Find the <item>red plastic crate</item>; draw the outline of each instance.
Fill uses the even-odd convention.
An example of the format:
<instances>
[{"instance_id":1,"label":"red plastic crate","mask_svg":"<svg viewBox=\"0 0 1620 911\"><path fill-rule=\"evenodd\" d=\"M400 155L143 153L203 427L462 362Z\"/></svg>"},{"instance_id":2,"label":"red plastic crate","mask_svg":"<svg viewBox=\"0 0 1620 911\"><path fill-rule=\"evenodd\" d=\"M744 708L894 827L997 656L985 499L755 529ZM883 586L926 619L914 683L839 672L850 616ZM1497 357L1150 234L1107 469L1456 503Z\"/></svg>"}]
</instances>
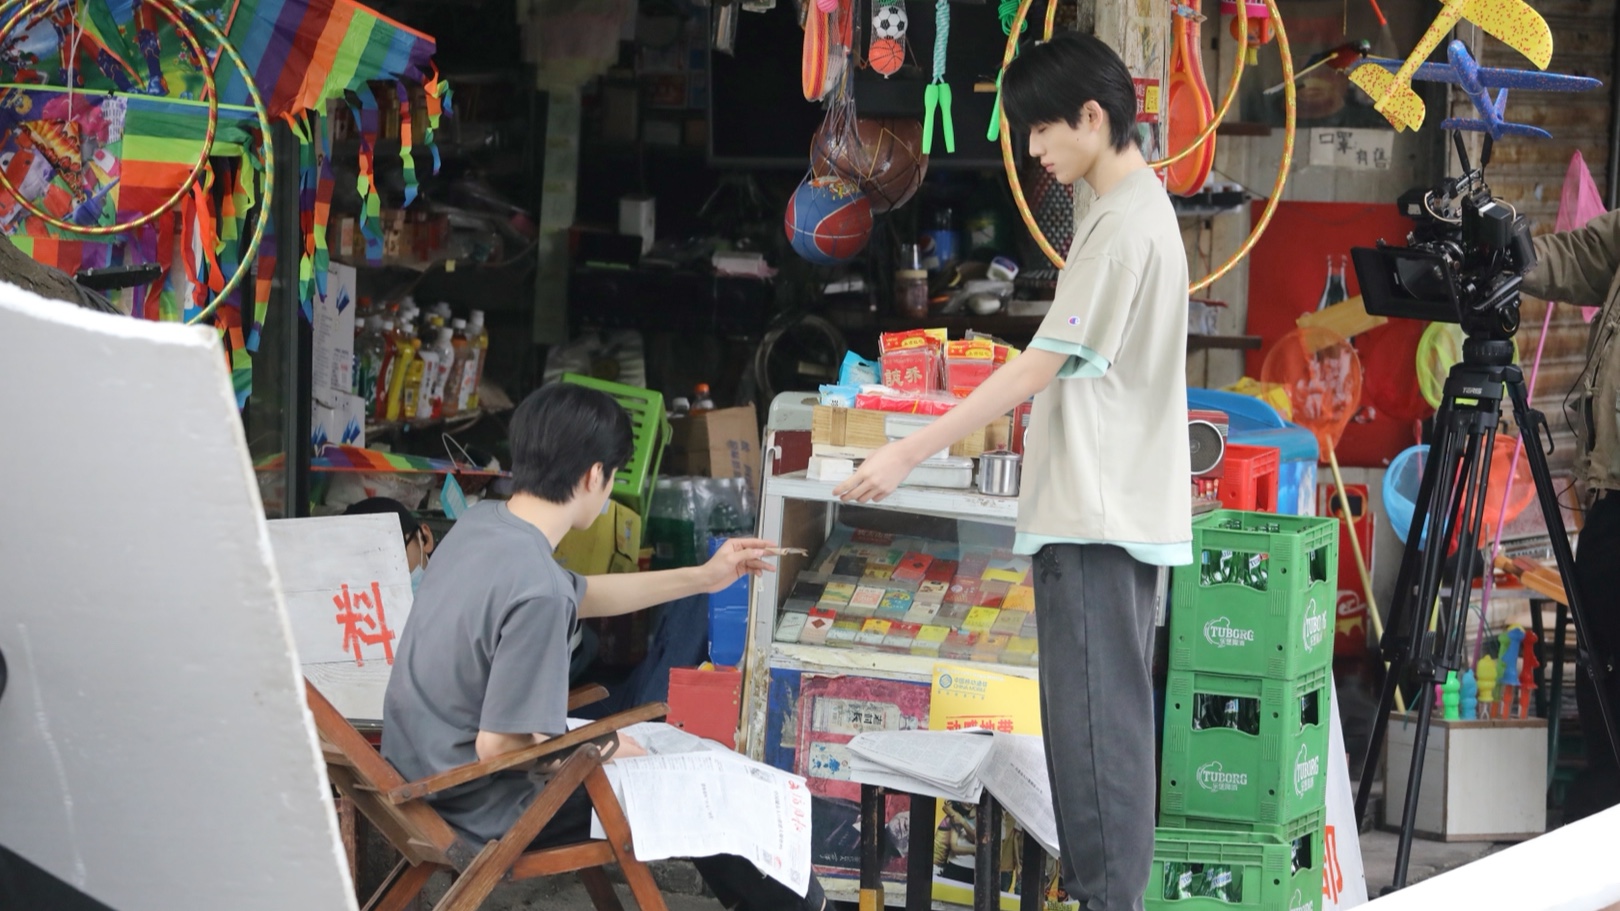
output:
<instances>
[{"instance_id":1,"label":"red plastic crate","mask_svg":"<svg viewBox=\"0 0 1620 911\"><path fill-rule=\"evenodd\" d=\"M713 740L735 750L740 717L740 696L742 677L740 670L735 668L716 668L709 670L694 668L671 668L667 722L692 734Z\"/></svg>"},{"instance_id":2,"label":"red plastic crate","mask_svg":"<svg viewBox=\"0 0 1620 911\"><path fill-rule=\"evenodd\" d=\"M1275 513L1277 509L1280 456L1278 449L1229 443L1224 450L1224 472L1219 484L1219 495L1223 509Z\"/></svg>"}]
</instances>

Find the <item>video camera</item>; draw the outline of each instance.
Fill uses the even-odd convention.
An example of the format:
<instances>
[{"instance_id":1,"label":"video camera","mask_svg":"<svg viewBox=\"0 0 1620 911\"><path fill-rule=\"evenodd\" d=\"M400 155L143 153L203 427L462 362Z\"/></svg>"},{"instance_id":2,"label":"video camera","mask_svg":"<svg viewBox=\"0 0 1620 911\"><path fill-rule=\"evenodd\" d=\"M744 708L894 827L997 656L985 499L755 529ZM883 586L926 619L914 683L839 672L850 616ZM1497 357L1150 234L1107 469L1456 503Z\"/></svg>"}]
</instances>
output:
<instances>
[{"instance_id":1,"label":"video camera","mask_svg":"<svg viewBox=\"0 0 1620 911\"><path fill-rule=\"evenodd\" d=\"M1397 203L1403 214L1415 222L1406 247L1391 246L1380 240L1375 248L1353 248L1351 252L1367 313L1374 315L1459 323L1468 337L1510 340L1519 326L1521 277L1536 264L1528 222L1507 203L1494 197L1484 179L1483 168L1471 169L1459 135L1452 136L1465 174L1432 188L1417 188L1402 194Z\"/></svg>"}]
</instances>

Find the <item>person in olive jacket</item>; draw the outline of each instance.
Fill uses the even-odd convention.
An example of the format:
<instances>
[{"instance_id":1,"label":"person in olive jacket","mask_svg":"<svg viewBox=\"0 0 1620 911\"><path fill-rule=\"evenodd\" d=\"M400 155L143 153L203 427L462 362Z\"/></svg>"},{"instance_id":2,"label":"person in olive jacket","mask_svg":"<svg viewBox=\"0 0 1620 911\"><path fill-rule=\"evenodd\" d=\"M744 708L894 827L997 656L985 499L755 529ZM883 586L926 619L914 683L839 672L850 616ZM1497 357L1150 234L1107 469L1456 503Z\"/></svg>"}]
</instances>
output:
<instances>
[{"instance_id":1,"label":"person in olive jacket","mask_svg":"<svg viewBox=\"0 0 1620 911\"><path fill-rule=\"evenodd\" d=\"M1580 443L1574 471L1585 492L1585 517L1578 541L1574 580L1587 616L1586 640L1593 657L1608 669L1608 701L1612 713L1620 714L1620 565L1620 353L1614 340L1620 331L1620 210L1599 216L1580 229L1541 236L1534 241L1538 263L1525 278L1522 291L1541 298L1579 306L1602 307L1592 324L1583 370L1565 400L1566 415ZM1583 671L1575 684L1581 731L1585 736L1588 768L1566 793L1566 822L1581 818L1620 803L1620 764L1608 743L1593 684Z\"/></svg>"}]
</instances>

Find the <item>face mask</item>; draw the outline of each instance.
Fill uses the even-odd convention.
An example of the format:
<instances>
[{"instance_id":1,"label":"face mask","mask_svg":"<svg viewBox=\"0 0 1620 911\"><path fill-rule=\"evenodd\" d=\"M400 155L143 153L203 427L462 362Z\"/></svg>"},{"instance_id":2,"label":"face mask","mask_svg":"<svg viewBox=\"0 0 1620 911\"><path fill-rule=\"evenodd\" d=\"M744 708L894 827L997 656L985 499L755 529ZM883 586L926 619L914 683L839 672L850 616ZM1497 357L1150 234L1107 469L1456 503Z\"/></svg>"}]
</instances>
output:
<instances>
[{"instance_id":1,"label":"face mask","mask_svg":"<svg viewBox=\"0 0 1620 911\"><path fill-rule=\"evenodd\" d=\"M410 579L413 595L414 596L419 588L422 579L425 574L425 566L419 566L410 571Z\"/></svg>"}]
</instances>

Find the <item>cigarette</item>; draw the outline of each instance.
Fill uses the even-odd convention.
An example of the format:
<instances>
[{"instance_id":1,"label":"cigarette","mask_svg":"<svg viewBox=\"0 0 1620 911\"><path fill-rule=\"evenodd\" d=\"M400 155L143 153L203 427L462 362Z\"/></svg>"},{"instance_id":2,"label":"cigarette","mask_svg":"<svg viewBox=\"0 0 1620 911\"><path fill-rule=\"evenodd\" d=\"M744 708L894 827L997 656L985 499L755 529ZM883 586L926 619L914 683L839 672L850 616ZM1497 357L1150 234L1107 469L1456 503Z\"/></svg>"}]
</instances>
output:
<instances>
[{"instance_id":1,"label":"cigarette","mask_svg":"<svg viewBox=\"0 0 1620 911\"><path fill-rule=\"evenodd\" d=\"M788 548L777 547L773 548L764 548L765 555L770 556L784 556L788 555L809 556L808 550L801 548Z\"/></svg>"}]
</instances>

